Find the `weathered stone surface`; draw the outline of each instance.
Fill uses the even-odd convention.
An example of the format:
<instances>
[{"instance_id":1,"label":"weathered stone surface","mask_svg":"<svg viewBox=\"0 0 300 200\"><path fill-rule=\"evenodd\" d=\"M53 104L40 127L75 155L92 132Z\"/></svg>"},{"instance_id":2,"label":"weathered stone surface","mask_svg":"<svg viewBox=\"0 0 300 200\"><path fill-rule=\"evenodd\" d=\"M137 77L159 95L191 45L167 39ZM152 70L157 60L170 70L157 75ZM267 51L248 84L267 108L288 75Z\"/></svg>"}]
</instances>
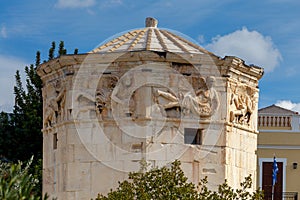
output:
<instances>
[{"instance_id":1,"label":"weathered stone surface","mask_svg":"<svg viewBox=\"0 0 300 200\"><path fill-rule=\"evenodd\" d=\"M91 170L90 168L91 164L89 163L77 162L73 162L75 163L68 163L66 167L66 185L65 190L68 191L78 191L82 190L86 191L90 190L90 186Z\"/></svg>"},{"instance_id":2,"label":"weathered stone surface","mask_svg":"<svg viewBox=\"0 0 300 200\"><path fill-rule=\"evenodd\" d=\"M92 162L91 165L91 175L92 173L90 185L92 186L91 191L91 197L93 194L94 198L99 193L107 193L107 189L108 190L118 187L118 182L114 181L117 180L121 181L125 179L127 174L123 172L118 170L114 170L108 165L106 165L100 162ZM114 166L119 166L123 167L124 165L124 161L111 161L114 162Z\"/></svg>"},{"instance_id":3,"label":"weathered stone surface","mask_svg":"<svg viewBox=\"0 0 300 200\"><path fill-rule=\"evenodd\" d=\"M96 48L93 53L78 55L65 55L41 65L37 70L43 81L44 116L44 157L43 164L44 172L43 191L51 194L59 199L86 199L95 198L99 192L105 194L112 188L116 188L118 182L126 178L128 172L138 170L142 159L149 163L150 167L162 167L178 158L182 163L182 168L190 181L196 183L207 175L210 189L214 189L226 179L231 186L238 187L240 182L251 172L255 178L257 126L258 81L262 75L262 70L254 66L248 66L240 59L233 57L220 58L190 42L182 40L177 36L156 29L151 21L148 28L153 29L149 38L140 38L139 42L130 47L129 41L137 41L133 38L119 38L106 45ZM164 43L170 50L154 51L147 50L161 48ZM136 52L127 49L142 48ZM158 38L156 34L162 34L166 37ZM179 43L169 38L178 38ZM145 42L150 39L148 48Z\"/></svg>"}]
</instances>

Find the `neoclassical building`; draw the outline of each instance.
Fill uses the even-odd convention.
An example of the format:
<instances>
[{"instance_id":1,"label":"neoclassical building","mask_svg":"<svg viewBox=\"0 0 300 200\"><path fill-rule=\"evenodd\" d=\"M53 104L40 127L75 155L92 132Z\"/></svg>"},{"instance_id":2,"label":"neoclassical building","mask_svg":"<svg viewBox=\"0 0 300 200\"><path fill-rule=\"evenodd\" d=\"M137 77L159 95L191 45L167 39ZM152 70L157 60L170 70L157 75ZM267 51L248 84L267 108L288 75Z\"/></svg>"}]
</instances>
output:
<instances>
[{"instance_id":1,"label":"neoclassical building","mask_svg":"<svg viewBox=\"0 0 300 200\"><path fill-rule=\"evenodd\" d=\"M276 105L272 105L270 106L259 109L258 114L258 128L259 130L257 155L258 159L257 166L257 186L264 190L266 199L271 199L272 193L272 173L273 157L276 157L278 167L277 182L274 187L274 193L275 191L274 199L297 199L300 192L299 182L300 178L299 170L300 158L299 156L300 152L300 117L299 113L294 111L283 108Z\"/></svg>"},{"instance_id":2,"label":"neoclassical building","mask_svg":"<svg viewBox=\"0 0 300 200\"><path fill-rule=\"evenodd\" d=\"M43 82L44 115L43 120L44 149L43 170L43 192L59 199L86 199L95 198L98 193L106 193L127 177L128 172L139 170L141 160L147 161L149 168L167 165L176 159L180 160L184 171L189 180L196 183L207 175L210 188L215 188L226 179L231 186L238 187L240 182L249 174L253 174L255 186L256 169L257 125L258 83L264 72L261 68L253 65L248 66L240 58L229 56L221 58L190 41L187 37L169 30L158 28L156 19L146 18L146 27L129 31L97 47L90 52L78 55L64 55L40 65L37 70Z\"/></svg>"}]
</instances>

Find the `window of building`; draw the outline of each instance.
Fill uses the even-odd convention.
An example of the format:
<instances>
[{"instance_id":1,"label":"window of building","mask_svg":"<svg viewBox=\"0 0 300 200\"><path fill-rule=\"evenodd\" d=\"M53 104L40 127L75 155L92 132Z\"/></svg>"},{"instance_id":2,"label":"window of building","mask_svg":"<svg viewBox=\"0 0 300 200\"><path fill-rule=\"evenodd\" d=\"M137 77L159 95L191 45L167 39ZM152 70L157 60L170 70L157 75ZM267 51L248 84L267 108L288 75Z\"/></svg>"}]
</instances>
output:
<instances>
[{"instance_id":1,"label":"window of building","mask_svg":"<svg viewBox=\"0 0 300 200\"><path fill-rule=\"evenodd\" d=\"M57 141L58 141L57 137L57 133L54 133L53 136L53 149L57 149Z\"/></svg>"},{"instance_id":2,"label":"window of building","mask_svg":"<svg viewBox=\"0 0 300 200\"><path fill-rule=\"evenodd\" d=\"M187 128L185 128L184 131L184 143L187 144L200 145L202 144L203 130L203 129Z\"/></svg>"}]
</instances>

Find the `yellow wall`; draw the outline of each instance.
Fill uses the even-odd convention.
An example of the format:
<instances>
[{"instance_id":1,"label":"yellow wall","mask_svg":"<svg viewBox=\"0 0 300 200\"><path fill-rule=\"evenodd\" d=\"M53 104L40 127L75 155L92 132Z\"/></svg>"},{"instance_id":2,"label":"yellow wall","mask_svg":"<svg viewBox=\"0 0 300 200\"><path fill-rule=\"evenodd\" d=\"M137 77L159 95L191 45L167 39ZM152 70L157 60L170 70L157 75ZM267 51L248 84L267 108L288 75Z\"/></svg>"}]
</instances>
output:
<instances>
[{"instance_id":1,"label":"yellow wall","mask_svg":"<svg viewBox=\"0 0 300 200\"><path fill-rule=\"evenodd\" d=\"M287 163L286 164L286 180L285 178L286 185L285 192L298 192L300 195L300 132L280 132L279 129L277 133L274 129L274 132L265 132L261 131L258 136L258 143L257 156L258 160L257 165L257 186L259 186L259 176L260 178L259 169L260 171L259 164L259 158L273 158L275 153L276 158L286 158ZM293 163L298 163L297 169L293 169Z\"/></svg>"},{"instance_id":2,"label":"yellow wall","mask_svg":"<svg viewBox=\"0 0 300 200\"><path fill-rule=\"evenodd\" d=\"M285 133L281 132L277 132L273 131L275 132L260 132L258 135L258 145L296 145L300 145L300 133L298 132L287 132Z\"/></svg>"},{"instance_id":3,"label":"yellow wall","mask_svg":"<svg viewBox=\"0 0 300 200\"><path fill-rule=\"evenodd\" d=\"M286 168L286 192L298 192L299 195L300 193L300 150L288 150L268 149L258 149L257 154L259 159L260 158L273 158L275 152L277 158L285 158L287 159ZM259 171L259 162L257 165L258 173L258 175L257 179L258 181L260 176ZM298 163L298 165L297 169L293 169L293 163ZM259 187L259 182L258 185Z\"/></svg>"}]
</instances>

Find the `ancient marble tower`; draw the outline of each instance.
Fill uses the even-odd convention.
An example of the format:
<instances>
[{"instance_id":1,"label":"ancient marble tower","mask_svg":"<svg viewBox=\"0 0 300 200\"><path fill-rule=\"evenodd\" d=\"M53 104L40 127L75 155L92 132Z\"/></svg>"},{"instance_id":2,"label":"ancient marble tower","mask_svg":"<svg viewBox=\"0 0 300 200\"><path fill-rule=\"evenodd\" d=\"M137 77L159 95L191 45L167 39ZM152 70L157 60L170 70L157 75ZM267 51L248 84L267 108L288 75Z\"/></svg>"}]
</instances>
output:
<instances>
[{"instance_id":1,"label":"ancient marble tower","mask_svg":"<svg viewBox=\"0 0 300 200\"><path fill-rule=\"evenodd\" d=\"M258 80L262 77L263 71L260 67L246 65L243 60L230 56L221 58L193 43L185 37L166 29L157 29L157 20L147 17L145 28L130 31L107 42L88 53L77 55L65 55L42 64L37 70L44 84L43 89L44 112L43 121L44 148L43 171L43 191L59 199L86 199L95 198L98 193L106 193L112 188L116 187L118 182L125 179L129 171L139 170L141 160L145 160L151 167L166 165L176 159L181 160L183 170L190 181L197 182L207 175L211 188L215 188L226 179L234 187L238 187L243 178L251 173L255 179L256 164L257 126Z\"/></svg>"}]
</instances>

